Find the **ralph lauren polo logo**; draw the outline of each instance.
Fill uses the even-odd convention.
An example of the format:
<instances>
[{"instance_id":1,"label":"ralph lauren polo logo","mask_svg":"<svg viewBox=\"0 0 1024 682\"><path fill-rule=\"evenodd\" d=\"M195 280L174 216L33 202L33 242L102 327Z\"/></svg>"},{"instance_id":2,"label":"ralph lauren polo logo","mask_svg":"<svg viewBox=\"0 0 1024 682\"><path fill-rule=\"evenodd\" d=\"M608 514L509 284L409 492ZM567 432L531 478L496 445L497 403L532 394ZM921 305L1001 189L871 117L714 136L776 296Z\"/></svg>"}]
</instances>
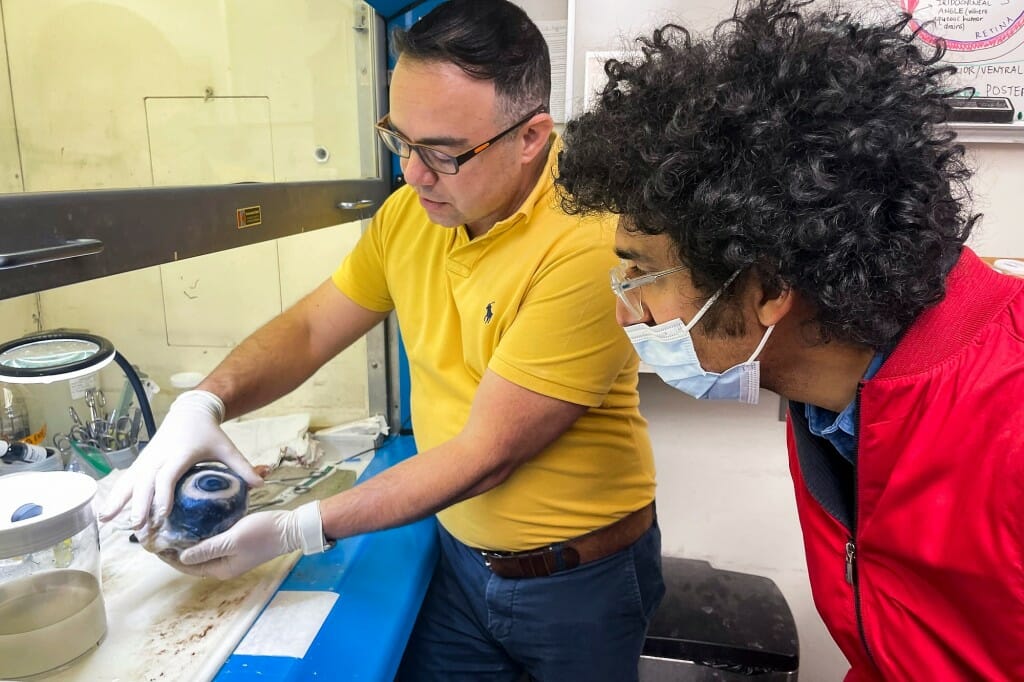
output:
<instances>
[{"instance_id":1,"label":"ralph lauren polo logo","mask_svg":"<svg viewBox=\"0 0 1024 682\"><path fill-rule=\"evenodd\" d=\"M484 317L483 318L484 324L489 324L493 318L493 311L492 307L494 304L494 300L486 305Z\"/></svg>"}]
</instances>

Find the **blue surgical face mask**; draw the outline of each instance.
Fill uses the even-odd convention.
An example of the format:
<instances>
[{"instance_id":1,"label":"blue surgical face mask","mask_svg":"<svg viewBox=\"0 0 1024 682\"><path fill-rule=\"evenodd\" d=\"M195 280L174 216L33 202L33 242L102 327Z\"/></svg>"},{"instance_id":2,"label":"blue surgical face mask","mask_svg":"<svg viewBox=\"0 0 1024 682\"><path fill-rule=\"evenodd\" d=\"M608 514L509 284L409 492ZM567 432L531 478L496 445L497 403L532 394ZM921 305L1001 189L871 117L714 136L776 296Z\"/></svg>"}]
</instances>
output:
<instances>
[{"instance_id":1,"label":"blue surgical face mask","mask_svg":"<svg viewBox=\"0 0 1024 682\"><path fill-rule=\"evenodd\" d=\"M705 371L701 365L693 345L690 331L722 293L722 288L705 303L688 325L677 318L655 326L640 324L628 326L625 330L642 361L651 367L661 379L674 388L698 399L715 400L731 400L756 405L759 395L759 363L756 359L765 345L774 327L767 328L759 344L748 360L719 373Z\"/></svg>"}]
</instances>

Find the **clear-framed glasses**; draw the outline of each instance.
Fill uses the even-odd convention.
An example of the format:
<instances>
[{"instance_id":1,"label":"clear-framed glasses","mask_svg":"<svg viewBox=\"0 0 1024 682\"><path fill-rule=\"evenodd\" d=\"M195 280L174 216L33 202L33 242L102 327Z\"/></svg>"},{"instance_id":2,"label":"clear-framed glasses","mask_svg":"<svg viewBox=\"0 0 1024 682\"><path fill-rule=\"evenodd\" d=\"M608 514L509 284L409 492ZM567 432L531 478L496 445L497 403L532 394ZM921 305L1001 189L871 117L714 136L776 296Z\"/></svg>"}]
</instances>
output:
<instances>
[{"instance_id":1,"label":"clear-framed glasses","mask_svg":"<svg viewBox=\"0 0 1024 682\"><path fill-rule=\"evenodd\" d=\"M546 111L546 106L542 105L532 110L523 118L488 140L459 155L453 155L430 146L412 143L394 130L391 126L389 115L382 117L375 126L379 136L387 148L393 153L404 159L408 159L414 149L426 167L440 174L453 175L458 173L461 166L490 147L497 141L531 119L535 115Z\"/></svg>"},{"instance_id":2,"label":"clear-framed glasses","mask_svg":"<svg viewBox=\"0 0 1024 682\"><path fill-rule=\"evenodd\" d=\"M638 319L644 317L644 312L641 292L643 287L650 284L663 277L684 270L685 266L680 265L672 268L631 278L627 275L628 267L624 261L610 270L611 289L634 316Z\"/></svg>"}]
</instances>

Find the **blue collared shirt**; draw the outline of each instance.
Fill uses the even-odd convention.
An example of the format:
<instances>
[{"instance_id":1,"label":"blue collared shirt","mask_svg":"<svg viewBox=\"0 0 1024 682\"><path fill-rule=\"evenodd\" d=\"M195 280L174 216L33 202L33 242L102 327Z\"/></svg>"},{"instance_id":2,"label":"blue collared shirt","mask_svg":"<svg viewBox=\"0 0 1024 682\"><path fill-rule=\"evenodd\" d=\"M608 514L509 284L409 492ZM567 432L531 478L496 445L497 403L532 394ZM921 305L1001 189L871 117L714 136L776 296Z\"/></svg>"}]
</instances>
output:
<instances>
[{"instance_id":1,"label":"blue collared shirt","mask_svg":"<svg viewBox=\"0 0 1024 682\"><path fill-rule=\"evenodd\" d=\"M856 451L856 399L851 402L839 413L809 404L805 404L805 414L811 434L828 440L849 462L854 463ZM883 363L885 356L880 352L875 354L862 379L867 380L874 376Z\"/></svg>"}]
</instances>

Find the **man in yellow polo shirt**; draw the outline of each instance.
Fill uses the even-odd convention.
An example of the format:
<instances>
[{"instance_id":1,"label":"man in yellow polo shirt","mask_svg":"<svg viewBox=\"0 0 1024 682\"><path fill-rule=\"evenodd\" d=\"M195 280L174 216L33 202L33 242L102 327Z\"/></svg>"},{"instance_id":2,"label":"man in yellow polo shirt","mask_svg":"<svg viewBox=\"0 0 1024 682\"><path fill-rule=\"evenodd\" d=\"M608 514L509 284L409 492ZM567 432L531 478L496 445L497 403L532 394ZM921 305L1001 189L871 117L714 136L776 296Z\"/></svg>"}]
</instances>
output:
<instances>
[{"instance_id":1,"label":"man in yellow polo shirt","mask_svg":"<svg viewBox=\"0 0 1024 682\"><path fill-rule=\"evenodd\" d=\"M400 157L407 185L390 196L352 253L327 282L241 344L198 388L178 398L159 431L112 497L118 509L131 497L133 519L143 524L155 495L153 518L160 518L174 480L194 461L216 457L251 477L251 469L219 429L220 420L247 412L288 392L395 309L410 361L413 427L419 454L352 489L291 512L260 512L248 516L228 531L181 554L182 570L226 579L287 551L321 552L328 540L398 525L438 513L441 556L403 660L400 679L519 680L524 673L537 680L635 680L646 626L664 591L660 570L660 536L653 514L654 468L646 426L638 411L637 359L615 320L614 300L603 275L612 264L611 230L596 231L559 211L552 181L558 144L547 108L551 86L545 40L523 11L505 0L449 0L397 38L400 56L391 80L390 113L377 125L382 139Z\"/></svg>"}]
</instances>

